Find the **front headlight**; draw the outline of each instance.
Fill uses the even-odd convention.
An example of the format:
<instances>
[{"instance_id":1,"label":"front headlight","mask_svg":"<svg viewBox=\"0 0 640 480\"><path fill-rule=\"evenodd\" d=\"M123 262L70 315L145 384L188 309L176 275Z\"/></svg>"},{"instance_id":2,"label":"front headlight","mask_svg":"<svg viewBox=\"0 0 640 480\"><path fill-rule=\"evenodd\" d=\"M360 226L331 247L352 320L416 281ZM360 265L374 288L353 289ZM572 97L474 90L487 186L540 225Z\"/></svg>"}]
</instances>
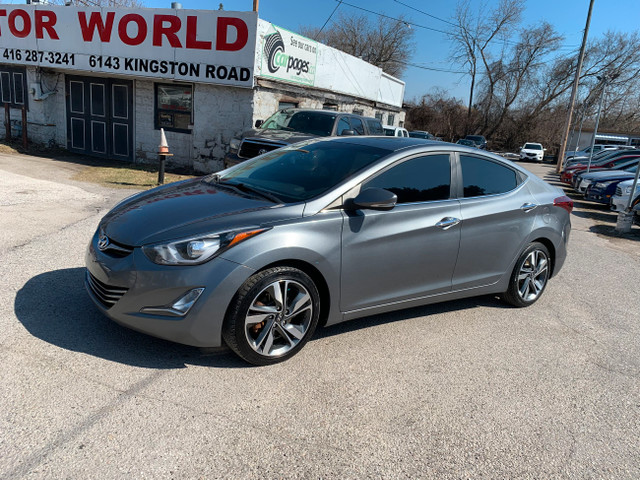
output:
<instances>
[{"instance_id":1,"label":"front headlight","mask_svg":"<svg viewBox=\"0 0 640 480\"><path fill-rule=\"evenodd\" d=\"M233 246L243 241L267 230L266 228L245 230L206 235L170 242L145 246L141 247L143 252L153 263L164 265L196 265L204 263L213 258L216 254Z\"/></svg>"},{"instance_id":2,"label":"front headlight","mask_svg":"<svg viewBox=\"0 0 640 480\"><path fill-rule=\"evenodd\" d=\"M230 150L237 151L239 150L241 142L241 140L237 138L232 138L229 144Z\"/></svg>"},{"instance_id":3,"label":"front headlight","mask_svg":"<svg viewBox=\"0 0 640 480\"><path fill-rule=\"evenodd\" d=\"M628 195L629 194L630 194L632 190L632 186L628 186L624 189L624 193Z\"/></svg>"},{"instance_id":4,"label":"front headlight","mask_svg":"<svg viewBox=\"0 0 640 480\"><path fill-rule=\"evenodd\" d=\"M610 182L599 182L595 184L595 188L604 189L608 187L609 183Z\"/></svg>"}]
</instances>

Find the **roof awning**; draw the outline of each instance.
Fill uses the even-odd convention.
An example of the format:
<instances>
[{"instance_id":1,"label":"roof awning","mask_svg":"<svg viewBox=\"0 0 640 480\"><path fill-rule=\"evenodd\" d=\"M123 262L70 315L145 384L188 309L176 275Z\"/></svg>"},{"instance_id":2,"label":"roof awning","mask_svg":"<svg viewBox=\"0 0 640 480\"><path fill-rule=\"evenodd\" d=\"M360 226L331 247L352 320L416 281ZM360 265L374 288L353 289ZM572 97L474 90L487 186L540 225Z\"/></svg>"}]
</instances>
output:
<instances>
[{"instance_id":1,"label":"roof awning","mask_svg":"<svg viewBox=\"0 0 640 480\"><path fill-rule=\"evenodd\" d=\"M621 141L625 141L625 142L629 140L629 137L627 136L612 135L606 134L596 134L596 138L599 139L604 140Z\"/></svg>"}]
</instances>

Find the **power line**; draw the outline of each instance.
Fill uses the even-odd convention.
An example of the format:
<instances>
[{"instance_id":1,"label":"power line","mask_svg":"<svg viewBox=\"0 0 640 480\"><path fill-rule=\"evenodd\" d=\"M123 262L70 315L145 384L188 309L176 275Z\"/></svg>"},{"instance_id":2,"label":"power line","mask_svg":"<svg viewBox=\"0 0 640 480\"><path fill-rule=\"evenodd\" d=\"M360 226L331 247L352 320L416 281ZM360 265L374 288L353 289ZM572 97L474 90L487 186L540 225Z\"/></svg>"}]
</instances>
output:
<instances>
[{"instance_id":1,"label":"power line","mask_svg":"<svg viewBox=\"0 0 640 480\"><path fill-rule=\"evenodd\" d=\"M428 13L421 10L398 0L394 0L395 2L400 4L408 8L423 14L430 17L448 24L455 27L459 26L449 21Z\"/></svg>"},{"instance_id":2,"label":"power line","mask_svg":"<svg viewBox=\"0 0 640 480\"><path fill-rule=\"evenodd\" d=\"M420 28L433 31L447 35L456 35L450 32L445 31L430 27L418 24L405 20L404 20L374 11L340 0L340 3L342 3L353 8L386 18L409 25Z\"/></svg>"},{"instance_id":3,"label":"power line","mask_svg":"<svg viewBox=\"0 0 640 480\"><path fill-rule=\"evenodd\" d=\"M428 67L410 62L406 62L398 60L394 60L394 62L409 66L420 69L431 71L447 73L464 74L469 74L465 71L458 71L433 67Z\"/></svg>"},{"instance_id":4,"label":"power line","mask_svg":"<svg viewBox=\"0 0 640 480\"><path fill-rule=\"evenodd\" d=\"M325 22L316 35L316 41L319 34L320 34L331 19L334 14L340 6L342 2L342 0L339 0L338 3Z\"/></svg>"},{"instance_id":5,"label":"power line","mask_svg":"<svg viewBox=\"0 0 640 480\"><path fill-rule=\"evenodd\" d=\"M433 31L452 37L460 38L460 35L454 32L441 30L412 22L374 11L347 2L343 0L336 0L343 4L362 11L399 22L403 23L408 26L412 26L423 29ZM505 39L502 43L513 45L518 45L519 42ZM566 45L562 45L558 48L565 48L567 47L574 48L577 46ZM457 27L459 26L446 22Z\"/></svg>"}]
</instances>

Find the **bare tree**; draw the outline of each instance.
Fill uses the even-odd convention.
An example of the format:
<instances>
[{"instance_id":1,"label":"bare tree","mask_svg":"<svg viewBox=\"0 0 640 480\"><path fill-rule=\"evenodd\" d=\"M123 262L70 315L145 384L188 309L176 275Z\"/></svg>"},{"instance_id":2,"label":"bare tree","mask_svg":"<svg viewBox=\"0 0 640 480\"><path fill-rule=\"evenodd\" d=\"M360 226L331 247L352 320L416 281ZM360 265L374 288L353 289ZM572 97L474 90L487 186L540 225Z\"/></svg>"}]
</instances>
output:
<instances>
[{"instance_id":1,"label":"bare tree","mask_svg":"<svg viewBox=\"0 0 640 480\"><path fill-rule=\"evenodd\" d=\"M301 27L301 33L320 42L362 59L381 68L388 74L398 77L405 71L408 61L416 48L413 39L413 31L401 16L398 20L380 16L375 24L363 15L348 16L341 13L336 20L332 22L329 28L323 30L313 27Z\"/></svg>"},{"instance_id":2,"label":"bare tree","mask_svg":"<svg viewBox=\"0 0 640 480\"><path fill-rule=\"evenodd\" d=\"M523 97L534 97L537 102L534 109L542 108L567 90L567 81L574 70L564 62L552 63L552 68L548 67L548 55L558 50L563 39L550 24L545 22L537 28L524 28L521 32L520 38L512 48L506 50L501 59L486 67L486 72L483 78L483 89L480 105L483 122L481 130L486 136L492 136L500 127L513 105Z\"/></svg>"},{"instance_id":3,"label":"bare tree","mask_svg":"<svg viewBox=\"0 0 640 480\"><path fill-rule=\"evenodd\" d=\"M471 78L467 115L468 119L470 118L479 66L483 66L490 79L490 84L495 83L491 79L492 72L489 66L495 62L494 57L496 53L500 59L502 55L502 48L498 44L501 39L504 45L515 28L519 24L524 6L524 0L501 0L493 11L479 11L475 13L471 11L470 0L461 0L457 7L454 22L458 26L451 35L454 45L452 60L467 70ZM487 99L491 102L491 95Z\"/></svg>"},{"instance_id":4,"label":"bare tree","mask_svg":"<svg viewBox=\"0 0 640 480\"><path fill-rule=\"evenodd\" d=\"M455 141L464 135L464 128L466 113L464 104L454 97L450 97L445 89L436 89L431 93L424 95L419 102L413 103L409 103L407 107L406 122L408 128L415 130L420 130L427 131L448 141Z\"/></svg>"}]
</instances>

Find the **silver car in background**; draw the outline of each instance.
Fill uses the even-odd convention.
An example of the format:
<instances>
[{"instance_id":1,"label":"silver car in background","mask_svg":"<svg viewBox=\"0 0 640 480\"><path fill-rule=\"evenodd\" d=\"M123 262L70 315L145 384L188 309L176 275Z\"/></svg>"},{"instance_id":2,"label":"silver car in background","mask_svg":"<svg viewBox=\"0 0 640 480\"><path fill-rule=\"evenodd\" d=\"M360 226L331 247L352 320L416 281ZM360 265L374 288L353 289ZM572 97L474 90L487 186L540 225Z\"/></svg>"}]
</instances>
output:
<instances>
[{"instance_id":1,"label":"silver car in background","mask_svg":"<svg viewBox=\"0 0 640 480\"><path fill-rule=\"evenodd\" d=\"M310 338L318 325L332 325L346 320L419 305L484 294L500 294L509 303L521 308L536 302L566 259L572 202L563 192L501 157L462 146L413 138L351 137L307 141L273 151L216 174L155 188L122 201L102 219L86 252L86 287L94 302L107 316L127 327L169 340L196 346L228 346L246 361L260 366L282 361L296 354Z\"/></svg>"}]
</instances>

